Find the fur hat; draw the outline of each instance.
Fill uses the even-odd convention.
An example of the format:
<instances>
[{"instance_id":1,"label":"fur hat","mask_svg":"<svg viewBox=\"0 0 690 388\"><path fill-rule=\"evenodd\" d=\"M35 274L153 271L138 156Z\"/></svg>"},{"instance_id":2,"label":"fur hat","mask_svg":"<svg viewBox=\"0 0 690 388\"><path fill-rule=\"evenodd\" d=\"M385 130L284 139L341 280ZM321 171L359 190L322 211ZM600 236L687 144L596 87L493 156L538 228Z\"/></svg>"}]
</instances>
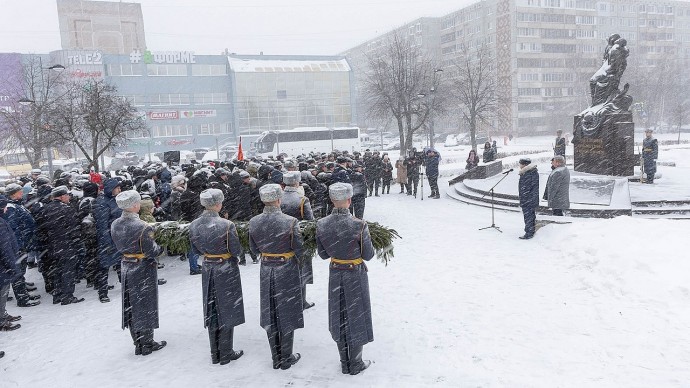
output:
<instances>
[{"instance_id":1,"label":"fur hat","mask_svg":"<svg viewBox=\"0 0 690 388\"><path fill-rule=\"evenodd\" d=\"M224 199L224 195L222 191L218 189L211 189L207 189L200 193L200 202L203 207L208 208L218 205L223 203Z\"/></svg>"},{"instance_id":2,"label":"fur hat","mask_svg":"<svg viewBox=\"0 0 690 388\"><path fill-rule=\"evenodd\" d=\"M125 210L130 208L141 202L141 196L137 191L133 190L127 190L129 191L124 191L118 194L115 199L117 205L120 209Z\"/></svg>"}]
</instances>

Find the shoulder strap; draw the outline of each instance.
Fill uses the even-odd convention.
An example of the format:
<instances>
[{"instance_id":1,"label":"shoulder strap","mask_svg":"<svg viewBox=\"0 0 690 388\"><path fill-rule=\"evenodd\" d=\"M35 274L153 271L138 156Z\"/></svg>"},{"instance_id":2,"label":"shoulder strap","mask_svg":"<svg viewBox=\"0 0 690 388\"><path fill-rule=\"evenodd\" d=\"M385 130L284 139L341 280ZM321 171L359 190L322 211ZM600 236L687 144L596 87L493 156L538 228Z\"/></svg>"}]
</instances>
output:
<instances>
[{"instance_id":1,"label":"shoulder strap","mask_svg":"<svg viewBox=\"0 0 690 388\"><path fill-rule=\"evenodd\" d=\"M363 253L363 233L365 228L367 224L366 221L362 220L362 227L360 233L360 255L364 254Z\"/></svg>"},{"instance_id":2,"label":"shoulder strap","mask_svg":"<svg viewBox=\"0 0 690 388\"><path fill-rule=\"evenodd\" d=\"M226 231L226 244L227 252L231 252L230 249L229 242L230 238L229 237L229 233L230 227L232 224L233 223L229 222Z\"/></svg>"},{"instance_id":3,"label":"shoulder strap","mask_svg":"<svg viewBox=\"0 0 690 388\"><path fill-rule=\"evenodd\" d=\"M300 203L300 213L302 220L304 217L304 206L306 201L306 197L302 197Z\"/></svg>"}]
</instances>

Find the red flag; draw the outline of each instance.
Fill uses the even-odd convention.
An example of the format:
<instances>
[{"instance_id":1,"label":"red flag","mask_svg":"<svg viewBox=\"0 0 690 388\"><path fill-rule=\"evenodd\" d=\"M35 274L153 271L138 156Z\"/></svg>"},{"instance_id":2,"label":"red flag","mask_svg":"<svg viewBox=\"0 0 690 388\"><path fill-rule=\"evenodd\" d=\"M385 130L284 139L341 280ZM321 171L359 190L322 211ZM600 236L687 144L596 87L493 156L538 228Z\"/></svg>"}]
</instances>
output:
<instances>
[{"instance_id":1,"label":"red flag","mask_svg":"<svg viewBox=\"0 0 690 388\"><path fill-rule=\"evenodd\" d=\"M242 141L240 136L239 141L239 145L237 155L237 159L238 161L242 161L244 159L242 147Z\"/></svg>"}]
</instances>

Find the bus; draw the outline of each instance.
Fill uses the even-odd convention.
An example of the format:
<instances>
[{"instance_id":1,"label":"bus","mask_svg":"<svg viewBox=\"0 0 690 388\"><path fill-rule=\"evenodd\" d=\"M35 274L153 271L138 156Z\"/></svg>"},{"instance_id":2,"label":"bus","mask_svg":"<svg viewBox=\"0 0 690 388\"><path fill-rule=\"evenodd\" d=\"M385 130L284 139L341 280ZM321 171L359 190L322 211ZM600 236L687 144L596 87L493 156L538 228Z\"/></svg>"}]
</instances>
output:
<instances>
[{"instance_id":1,"label":"bus","mask_svg":"<svg viewBox=\"0 0 690 388\"><path fill-rule=\"evenodd\" d=\"M258 155L264 157L273 156L275 157L282 153L292 156L303 154L329 152L334 150L354 152L360 150L360 129L357 127L300 127L290 130L268 131L261 134L256 141L256 151Z\"/></svg>"}]
</instances>

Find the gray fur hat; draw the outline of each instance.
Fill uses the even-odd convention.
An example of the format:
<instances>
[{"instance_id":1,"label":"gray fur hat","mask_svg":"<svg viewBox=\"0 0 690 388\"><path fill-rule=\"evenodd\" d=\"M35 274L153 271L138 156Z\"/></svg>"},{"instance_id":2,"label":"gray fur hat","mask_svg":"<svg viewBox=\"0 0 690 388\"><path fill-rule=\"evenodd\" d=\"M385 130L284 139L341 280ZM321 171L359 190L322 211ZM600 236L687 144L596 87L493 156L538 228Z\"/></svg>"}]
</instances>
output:
<instances>
[{"instance_id":1,"label":"gray fur hat","mask_svg":"<svg viewBox=\"0 0 690 388\"><path fill-rule=\"evenodd\" d=\"M203 191L200 195L200 202L203 207L207 208L215 206L223 203L224 199L224 195L222 191L218 189L208 189Z\"/></svg>"},{"instance_id":2,"label":"gray fur hat","mask_svg":"<svg viewBox=\"0 0 690 388\"><path fill-rule=\"evenodd\" d=\"M261 187L259 191L261 201L266 203L267 202L273 202L281 198L283 194L283 191L280 185L276 184L266 184Z\"/></svg>"},{"instance_id":3,"label":"gray fur hat","mask_svg":"<svg viewBox=\"0 0 690 388\"><path fill-rule=\"evenodd\" d=\"M332 201L340 201L350 199L353 195L353 188L351 184L347 183L342 183L338 182L333 184L329 187L329 195Z\"/></svg>"},{"instance_id":4,"label":"gray fur hat","mask_svg":"<svg viewBox=\"0 0 690 388\"><path fill-rule=\"evenodd\" d=\"M132 207L141 202L141 197L139 193L135 190L128 190L122 192L116 196L115 200L118 207L123 210L128 209Z\"/></svg>"},{"instance_id":5,"label":"gray fur hat","mask_svg":"<svg viewBox=\"0 0 690 388\"><path fill-rule=\"evenodd\" d=\"M285 185L292 185L299 184L301 181L301 176L300 172L296 171L290 171L292 172L287 172L283 174L283 181Z\"/></svg>"},{"instance_id":6,"label":"gray fur hat","mask_svg":"<svg viewBox=\"0 0 690 388\"><path fill-rule=\"evenodd\" d=\"M67 187L63 185L64 186L60 186L53 188L50 194L51 198L56 198L69 193L69 191Z\"/></svg>"}]
</instances>

